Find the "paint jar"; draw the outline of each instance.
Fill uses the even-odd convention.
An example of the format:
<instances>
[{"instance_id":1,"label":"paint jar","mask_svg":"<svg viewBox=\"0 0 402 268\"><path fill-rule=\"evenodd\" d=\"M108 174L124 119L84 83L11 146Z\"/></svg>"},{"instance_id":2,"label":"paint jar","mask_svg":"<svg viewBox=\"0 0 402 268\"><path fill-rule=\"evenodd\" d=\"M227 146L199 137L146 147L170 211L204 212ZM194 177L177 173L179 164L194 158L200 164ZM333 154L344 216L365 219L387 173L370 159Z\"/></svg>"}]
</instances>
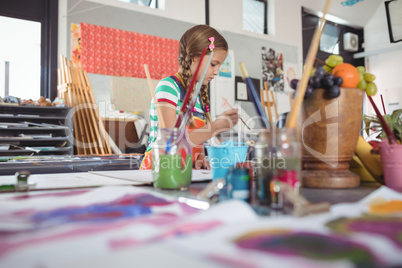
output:
<instances>
[{"instance_id":1,"label":"paint jar","mask_svg":"<svg viewBox=\"0 0 402 268\"><path fill-rule=\"evenodd\" d=\"M249 169L245 168L231 167L228 171L226 176L227 190L227 195L228 199L233 199L242 200L246 202L250 202L250 173Z\"/></svg>"},{"instance_id":2,"label":"paint jar","mask_svg":"<svg viewBox=\"0 0 402 268\"><path fill-rule=\"evenodd\" d=\"M185 129L171 128L158 129L158 135L153 146L152 157L152 168L153 184L155 188L177 190L186 190L191 183L192 169L192 148L188 141L188 137Z\"/></svg>"},{"instance_id":3,"label":"paint jar","mask_svg":"<svg viewBox=\"0 0 402 268\"><path fill-rule=\"evenodd\" d=\"M226 178L227 173L230 167L234 167L238 163L246 161L249 146L243 143L238 143L231 141L227 141L218 146L206 146L207 151L209 159L210 167L212 174L212 179L214 180L220 178Z\"/></svg>"},{"instance_id":4,"label":"paint jar","mask_svg":"<svg viewBox=\"0 0 402 268\"><path fill-rule=\"evenodd\" d=\"M279 193L272 193L272 185L271 183L273 180L283 182L291 185L296 192L300 192L301 184L301 148L300 143L297 138L295 129L281 128L272 130L264 129L259 134L259 138L255 145L255 157L253 160L255 172L255 181L256 189L255 193L256 205L271 206L273 194L277 195Z\"/></svg>"}]
</instances>

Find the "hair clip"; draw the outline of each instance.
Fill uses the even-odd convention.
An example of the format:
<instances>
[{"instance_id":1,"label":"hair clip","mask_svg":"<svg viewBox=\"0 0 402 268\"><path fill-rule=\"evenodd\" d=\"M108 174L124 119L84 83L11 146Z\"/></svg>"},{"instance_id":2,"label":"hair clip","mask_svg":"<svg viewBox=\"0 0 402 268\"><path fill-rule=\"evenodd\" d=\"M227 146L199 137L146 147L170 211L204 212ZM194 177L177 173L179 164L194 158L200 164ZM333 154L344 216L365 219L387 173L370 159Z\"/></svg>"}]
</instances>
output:
<instances>
[{"instance_id":1,"label":"hair clip","mask_svg":"<svg viewBox=\"0 0 402 268\"><path fill-rule=\"evenodd\" d=\"M208 49L212 52L215 47L214 42L215 38L214 40L214 37L210 37L208 40L211 42L208 48L210 48Z\"/></svg>"},{"instance_id":2,"label":"hair clip","mask_svg":"<svg viewBox=\"0 0 402 268\"><path fill-rule=\"evenodd\" d=\"M194 114L196 112L196 108L194 106L193 111Z\"/></svg>"},{"instance_id":3,"label":"hair clip","mask_svg":"<svg viewBox=\"0 0 402 268\"><path fill-rule=\"evenodd\" d=\"M206 112L209 112L209 106L207 105L205 105L205 108Z\"/></svg>"}]
</instances>

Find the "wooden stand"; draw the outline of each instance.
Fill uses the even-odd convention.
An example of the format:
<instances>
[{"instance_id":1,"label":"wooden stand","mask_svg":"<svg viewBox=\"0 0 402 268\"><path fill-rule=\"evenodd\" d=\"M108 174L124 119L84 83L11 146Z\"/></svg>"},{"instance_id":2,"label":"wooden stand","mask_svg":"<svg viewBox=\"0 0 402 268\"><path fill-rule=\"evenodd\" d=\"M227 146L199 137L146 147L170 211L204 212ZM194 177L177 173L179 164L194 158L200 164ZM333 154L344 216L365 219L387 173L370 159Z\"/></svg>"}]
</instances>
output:
<instances>
[{"instance_id":1,"label":"wooden stand","mask_svg":"<svg viewBox=\"0 0 402 268\"><path fill-rule=\"evenodd\" d=\"M109 136L106 132L103 121L101 120L94 96L86 73L82 68L75 66L72 61L68 63L66 58L61 55L60 60L61 67L58 71L58 88L59 96L65 98L68 106L73 108L74 138L74 142L76 153L82 155L107 155L112 153L109 141Z\"/></svg>"},{"instance_id":2,"label":"wooden stand","mask_svg":"<svg viewBox=\"0 0 402 268\"><path fill-rule=\"evenodd\" d=\"M363 91L359 89L341 88L341 95L337 98L331 99L325 98L325 89L316 89L313 94L303 102L302 112L303 124L301 127L302 157L304 165L304 169L302 172L302 182L304 187L321 188L352 188L360 186L360 180L359 176L349 171L349 162L353 156L355 150L361 127L363 99Z\"/></svg>"},{"instance_id":3,"label":"wooden stand","mask_svg":"<svg viewBox=\"0 0 402 268\"><path fill-rule=\"evenodd\" d=\"M278 117L278 114L276 105L273 93L273 91L268 89L267 83L268 82L264 81L264 89L260 89L260 96L262 105L268 116L271 126L274 126L274 120L273 120L271 108L274 107L275 117L277 121Z\"/></svg>"}]
</instances>

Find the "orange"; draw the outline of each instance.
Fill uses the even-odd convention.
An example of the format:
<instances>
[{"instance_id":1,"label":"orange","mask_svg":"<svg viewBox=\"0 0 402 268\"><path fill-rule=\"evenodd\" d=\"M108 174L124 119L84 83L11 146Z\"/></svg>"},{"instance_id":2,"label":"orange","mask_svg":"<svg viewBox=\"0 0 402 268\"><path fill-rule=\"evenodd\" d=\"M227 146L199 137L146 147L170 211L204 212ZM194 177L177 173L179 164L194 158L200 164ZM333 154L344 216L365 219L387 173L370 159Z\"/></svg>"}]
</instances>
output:
<instances>
[{"instance_id":1,"label":"orange","mask_svg":"<svg viewBox=\"0 0 402 268\"><path fill-rule=\"evenodd\" d=\"M356 67L348 63L342 63L338 65L333 69L332 74L337 77L341 77L343 80L341 87L350 88L356 88L360 80L360 76L358 71Z\"/></svg>"}]
</instances>

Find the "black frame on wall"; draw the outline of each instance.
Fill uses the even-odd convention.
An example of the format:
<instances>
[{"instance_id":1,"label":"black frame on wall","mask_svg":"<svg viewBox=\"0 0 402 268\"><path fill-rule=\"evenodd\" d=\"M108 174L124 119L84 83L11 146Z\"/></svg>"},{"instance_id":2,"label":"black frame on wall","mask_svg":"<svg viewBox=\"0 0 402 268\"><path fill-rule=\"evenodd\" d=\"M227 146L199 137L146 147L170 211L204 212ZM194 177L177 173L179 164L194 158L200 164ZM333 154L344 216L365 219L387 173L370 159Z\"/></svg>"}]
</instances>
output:
<instances>
[{"instance_id":1,"label":"black frame on wall","mask_svg":"<svg viewBox=\"0 0 402 268\"><path fill-rule=\"evenodd\" d=\"M0 15L3 16L26 20L36 21L41 23L41 82L40 91L41 96L52 99L57 98L57 71L58 23L58 0L2 0L0 7Z\"/></svg>"},{"instance_id":2,"label":"black frame on wall","mask_svg":"<svg viewBox=\"0 0 402 268\"><path fill-rule=\"evenodd\" d=\"M400 22L398 28L397 25L398 23L396 18L393 18L390 13L390 6L391 4L395 4L397 0L390 0L392 1L388 1L384 2L385 6L387 20L388 32L389 32L390 42L393 43L401 42L402 40L402 38L398 39L395 38L395 36L401 36L402 32L402 28L400 24ZM394 12L394 14L397 13L399 12ZM399 7L401 6L400 4ZM402 0L398 0L400 1Z\"/></svg>"}]
</instances>

